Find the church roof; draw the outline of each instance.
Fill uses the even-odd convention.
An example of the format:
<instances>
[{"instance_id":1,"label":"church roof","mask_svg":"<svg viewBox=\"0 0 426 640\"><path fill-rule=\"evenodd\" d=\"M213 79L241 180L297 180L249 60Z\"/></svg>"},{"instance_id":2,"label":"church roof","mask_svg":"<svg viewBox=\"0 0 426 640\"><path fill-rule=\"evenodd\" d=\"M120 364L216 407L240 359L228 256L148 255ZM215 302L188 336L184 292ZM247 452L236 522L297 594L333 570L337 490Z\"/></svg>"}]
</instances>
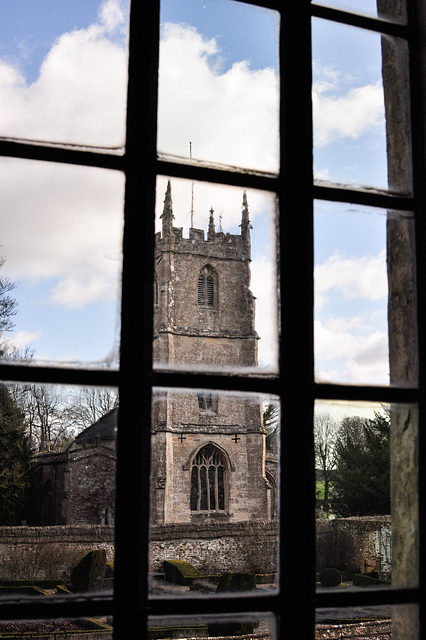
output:
<instances>
[{"instance_id":1,"label":"church roof","mask_svg":"<svg viewBox=\"0 0 426 640\"><path fill-rule=\"evenodd\" d=\"M117 424L118 408L114 408L107 413L98 420L75 437L75 443L82 443L99 439L102 440L116 439Z\"/></svg>"}]
</instances>

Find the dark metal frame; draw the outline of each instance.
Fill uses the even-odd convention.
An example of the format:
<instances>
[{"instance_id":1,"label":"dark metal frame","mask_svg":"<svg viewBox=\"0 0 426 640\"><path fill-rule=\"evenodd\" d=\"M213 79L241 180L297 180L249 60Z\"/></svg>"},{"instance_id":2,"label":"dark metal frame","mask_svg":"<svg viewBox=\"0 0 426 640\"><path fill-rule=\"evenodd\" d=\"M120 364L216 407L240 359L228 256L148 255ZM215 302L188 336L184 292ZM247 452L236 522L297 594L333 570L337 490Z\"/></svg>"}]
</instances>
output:
<instances>
[{"instance_id":1,"label":"dark metal frame","mask_svg":"<svg viewBox=\"0 0 426 640\"><path fill-rule=\"evenodd\" d=\"M425 358L420 357L419 389L315 384L313 372L313 198L414 211L417 237L418 318L425 318L424 253L425 240L426 184L423 119L426 111L421 92L420 31L416 21L423 0L409 0L410 20L406 27L309 4L309 0L261 0L248 2L281 12L280 51L280 77L282 96L280 118L281 144L281 173L277 176L182 163L156 157L159 0L144 2L133 0L131 8L128 101L126 146L124 153L9 140L0 140L0 154L4 156L108 168L126 173L125 221L123 251L121 362L119 372L1 364L0 379L14 381L118 386L120 395L120 407L117 458L116 570L114 595L53 597L43 600L0 602L0 619L72 617L114 615L114 636L121 639L136 631L144 638L148 615L272 612L277 617L278 631L297 619L298 638L314 638L315 607L419 603L422 633L426 602L423 551L425 473L420 456L419 498L420 506L420 588L352 592L314 593L315 554L313 420L314 401L320 399L418 403L420 410L420 452L424 451ZM271 191L277 193L279 205L281 309L280 376L262 377L204 375L204 388L264 392L281 396L283 411L280 493L280 574L278 594L260 596L163 599L149 597L147 581L149 528L149 479L151 394L154 387L200 388L200 374L160 372L152 369L154 219L156 178L159 174ZM408 40L410 51L415 180L413 197L399 197L385 194L314 186L312 171L311 56L311 20L313 16L385 33ZM420 356L425 353L424 327L419 323ZM297 314L286 313L297 299Z\"/></svg>"}]
</instances>

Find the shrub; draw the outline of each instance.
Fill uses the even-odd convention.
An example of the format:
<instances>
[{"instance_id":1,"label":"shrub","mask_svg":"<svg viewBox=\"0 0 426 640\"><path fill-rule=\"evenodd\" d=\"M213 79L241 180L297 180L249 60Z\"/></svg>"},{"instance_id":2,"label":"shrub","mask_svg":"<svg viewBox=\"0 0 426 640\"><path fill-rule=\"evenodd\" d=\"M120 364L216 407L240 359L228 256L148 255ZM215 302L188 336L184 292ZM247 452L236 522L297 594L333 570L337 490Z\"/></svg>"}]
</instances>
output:
<instances>
[{"instance_id":1,"label":"shrub","mask_svg":"<svg viewBox=\"0 0 426 640\"><path fill-rule=\"evenodd\" d=\"M341 584L342 578L340 573L337 569L333 568L324 568L319 574L319 579L322 586L327 587L332 587L337 586Z\"/></svg>"}]
</instances>

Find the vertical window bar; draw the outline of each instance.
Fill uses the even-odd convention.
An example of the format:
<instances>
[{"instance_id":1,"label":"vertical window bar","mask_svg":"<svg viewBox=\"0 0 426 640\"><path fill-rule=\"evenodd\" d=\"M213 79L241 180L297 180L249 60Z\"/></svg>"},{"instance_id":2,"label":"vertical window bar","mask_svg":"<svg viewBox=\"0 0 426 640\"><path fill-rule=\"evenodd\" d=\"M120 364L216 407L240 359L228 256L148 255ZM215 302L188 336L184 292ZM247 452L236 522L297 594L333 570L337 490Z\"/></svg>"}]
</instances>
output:
<instances>
[{"instance_id":1,"label":"vertical window bar","mask_svg":"<svg viewBox=\"0 0 426 640\"><path fill-rule=\"evenodd\" d=\"M138 629L142 636L147 625L145 604L147 599L149 520L149 466L151 406L152 383L149 376L152 366L154 249L155 176L159 31L159 0L153 0L148 3L132 2L130 16L129 71L126 144L126 191L123 251L122 300L120 370L120 403L117 445L117 477L116 498L117 506L115 591L114 638L125 638L129 629ZM134 304L136 294L141 304Z\"/></svg>"},{"instance_id":2,"label":"vertical window bar","mask_svg":"<svg viewBox=\"0 0 426 640\"><path fill-rule=\"evenodd\" d=\"M412 137L414 209L415 220L416 258L417 317L419 372L419 422L418 445L419 449L418 462L419 468L418 477L419 533L419 584L421 592L419 602L420 639L426 634L426 556L425 552L426 538L426 464L425 459L426 437L425 429L426 401L426 289L424 280L426 271L426 220L426 138L425 115L426 81L426 6L424 0L407 0L409 37L409 49Z\"/></svg>"},{"instance_id":3,"label":"vertical window bar","mask_svg":"<svg viewBox=\"0 0 426 640\"><path fill-rule=\"evenodd\" d=\"M279 199L280 209L281 317L281 335L280 364L283 384L282 411L280 545L281 566L280 581L281 591L294 615L301 625L298 631L301 637L314 637L314 612L312 604L314 591L315 561L313 423L312 383L313 379L313 229L312 172L311 46L310 0L303 1L282 3L280 47L281 93L281 173ZM295 455L303 442L304 451L302 456Z\"/></svg>"}]
</instances>

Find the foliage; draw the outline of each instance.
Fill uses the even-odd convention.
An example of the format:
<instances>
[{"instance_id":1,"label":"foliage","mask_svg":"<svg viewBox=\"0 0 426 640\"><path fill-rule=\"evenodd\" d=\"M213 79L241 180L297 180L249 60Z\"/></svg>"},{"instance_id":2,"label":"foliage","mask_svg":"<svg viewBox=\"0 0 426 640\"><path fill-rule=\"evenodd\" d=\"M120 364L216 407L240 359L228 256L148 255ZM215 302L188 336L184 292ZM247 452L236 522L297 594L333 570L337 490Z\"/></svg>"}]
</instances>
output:
<instances>
[{"instance_id":1,"label":"foliage","mask_svg":"<svg viewBox=\"0 0 426 640\"><path fill-rule=\"evenodd\" d=\"M21 520L27 517L32 487L31 450L28 437L26 436L22 413L18 408L5 385L0 385L0 525L16 525L21 524Z\"/></svg>"},{"instance_id":2,"label":"foliage","mask_svg":"<svg viewBox=\"0 0 426 640\"><path fill-rule=\"evenodd\" d=\"M390 414L388 410L383 414L376 412L374 419L357 418L347 418L342 421L335 447L336 453L336 467L333 477L334 490L336 495L335 503L339 514L343 517L354 516L381 515L390 513L390 447L389 443L390 427Z\"/></svg>"}]
</instances>

